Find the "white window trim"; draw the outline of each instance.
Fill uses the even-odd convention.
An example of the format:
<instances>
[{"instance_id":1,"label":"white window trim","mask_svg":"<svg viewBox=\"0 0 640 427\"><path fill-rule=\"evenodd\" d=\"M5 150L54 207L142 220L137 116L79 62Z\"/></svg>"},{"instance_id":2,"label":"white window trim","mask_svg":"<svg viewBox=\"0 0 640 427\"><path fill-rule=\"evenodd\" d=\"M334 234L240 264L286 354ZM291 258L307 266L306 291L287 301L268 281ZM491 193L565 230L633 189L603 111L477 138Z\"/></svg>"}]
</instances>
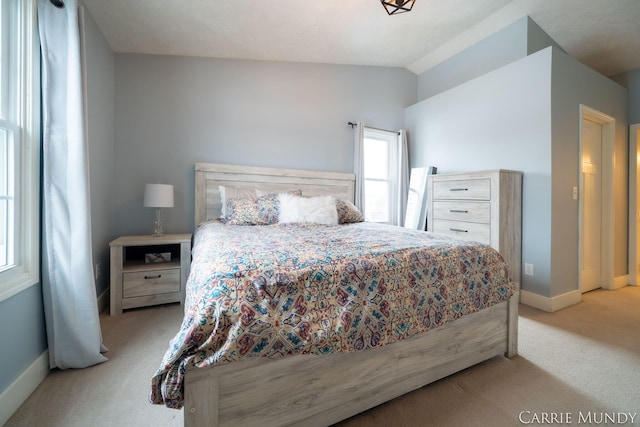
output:
<instances>
[{"instance_id":1,"label":"white window trim","mask_svg":"<svg viewBox=\"0 0 640 427\"><path fill-rule=\"evenodd\" d=\"M18 23L19 45L16 58L19 64L19 70L15 79L21 95L17 101L17 121L21 130L20 193L18 213L21 221L16 238L19 239L19 265L0 274L0 301L5 300L33 285L39 283L40 253L40 197L39 193L40 179L40 59L39 39L37 32L37 0L25 0L18 2Z\"/></svg>"},{"instance_id":2,"label":"white window trim","mask_svg":"<svg viewBox=\"0 0 640 427\"><path fill-rule=\"evenodd\" d=\"M389 221L379 223L392 224L398 224L399 219L397 206L399 198L398 184L399 172L399 147L398 132L368 127L364 126L364 139L368 138L377 138L393 142L389 145L388 156L389 178L385 180L379 179L367 179L365 176L365 186L367 181L382 181L389 182L389 186L388 215ZM366 206L366 198L365 203Z\"/></svg>"}]
</instances>

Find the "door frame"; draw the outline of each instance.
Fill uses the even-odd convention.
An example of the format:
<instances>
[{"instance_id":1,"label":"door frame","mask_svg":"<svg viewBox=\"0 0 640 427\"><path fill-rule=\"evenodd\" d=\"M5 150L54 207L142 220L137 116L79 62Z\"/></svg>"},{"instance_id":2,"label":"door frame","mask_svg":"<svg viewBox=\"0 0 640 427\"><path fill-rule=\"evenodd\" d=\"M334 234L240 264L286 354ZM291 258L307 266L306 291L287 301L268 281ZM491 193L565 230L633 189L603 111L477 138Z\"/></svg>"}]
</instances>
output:
<instances>
[{"instance_id":1,"label":"door frame","mask_svg":"<svg viewBox=\"0 0 640 427\"><path fill-rule=\"evenodd\" d=\"M583 172L582 161L582 120L586 119L602 125L603 130L602 139L602 203L601 228L602 232L601 249L601 263L602 289L615 289L614 267L614 224L613 220L614 216L614 153L615 131L615 118L585 105L581 104L580 109L579 136L579 162L578 181L579 191L578 238L579 250L578 275L579 279L578 290L582 290L582 264L583 260L582 247L583 204L582 197L583 193L582 176Z\"/></svg>"},{"instance_id":2,"label":"door frame","mask_svg":"<svg viewBox=\"0 0 640 427\"><path fill-rule=\"evenodd\" d=\"M638 268L640 265L640 251L638 247L640 240L638 222L640 218L639 206L640 196L638 192L640 189L640 184L638 180L640 176L639 170L640 166L640 123L629 125L629 225L629 264L628 268L629 276L629 284L637 287L639 275Z\"/></svg>"}]
</instances>

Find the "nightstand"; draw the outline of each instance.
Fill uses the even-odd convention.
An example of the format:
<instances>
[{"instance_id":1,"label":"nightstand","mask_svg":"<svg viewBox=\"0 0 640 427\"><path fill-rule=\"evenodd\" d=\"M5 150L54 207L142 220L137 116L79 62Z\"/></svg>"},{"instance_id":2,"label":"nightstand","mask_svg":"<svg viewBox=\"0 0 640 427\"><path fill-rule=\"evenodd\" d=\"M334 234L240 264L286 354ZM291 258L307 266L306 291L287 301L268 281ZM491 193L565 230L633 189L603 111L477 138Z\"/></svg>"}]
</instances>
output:
<instances>
[{"instance_id":1,"label":"nightstand","mask_svg":"<svg viewBox=\"0 0 640 427\"><path fill-rule=\"evenodd\" d=\"M110 242L110 315L121 314L124 309L175 302L184 303L186 281L189 273L191 258L191 233L183 234L168 234L160 236L122 236ZM152 259L157 259L159 254L163 254L164 262L148 262Z\"/></svg>"}]
</instances>

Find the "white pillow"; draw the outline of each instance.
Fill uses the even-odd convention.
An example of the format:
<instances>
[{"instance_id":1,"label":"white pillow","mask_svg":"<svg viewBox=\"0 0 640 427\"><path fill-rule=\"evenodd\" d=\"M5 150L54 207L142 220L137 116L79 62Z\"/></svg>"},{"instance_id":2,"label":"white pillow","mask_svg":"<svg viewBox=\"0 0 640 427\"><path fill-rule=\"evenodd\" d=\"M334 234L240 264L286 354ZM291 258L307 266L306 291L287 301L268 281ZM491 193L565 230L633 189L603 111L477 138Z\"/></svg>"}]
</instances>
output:
<instances>
[{"instance_id":1,"label":"white pillow","mask_svg":"<svg viewBox=\"0 0 640 427\"><path fill-rule=\"evenodd\" d=\"M288 193L282 193L278 196L280 205L279 208L279 223L310 223L325 224L329 225L338 224L338 215L336 207L336 198L332 196L320 196L307 198L293 195Z\"/></svg>"},{"instance_id":2,"label":"white pillow","mask_svg":"<svg viewBox=\"0 0 640 427\"><path fill-rule=\"evenodd\" d=\"M221 203L221 218L226 218L226 202L228 199L247 198L256 198L256 192L255 188L241 187L234 187L219 185L219 191Z\"/></svg>"}]
</instances>

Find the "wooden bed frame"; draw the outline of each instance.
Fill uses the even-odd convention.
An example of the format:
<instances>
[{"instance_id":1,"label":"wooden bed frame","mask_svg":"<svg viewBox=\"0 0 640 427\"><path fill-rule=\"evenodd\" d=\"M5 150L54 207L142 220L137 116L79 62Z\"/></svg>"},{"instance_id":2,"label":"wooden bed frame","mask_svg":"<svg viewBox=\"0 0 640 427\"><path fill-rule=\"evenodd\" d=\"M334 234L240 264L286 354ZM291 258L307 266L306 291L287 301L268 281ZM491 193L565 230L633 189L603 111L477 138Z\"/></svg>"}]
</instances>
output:
<instances>
[{"instance_id":1,"label":"wooden bed frame","mask_svg":"<svg viewBox=\"0 0 640 427\"><path fill-rule=\"evenodd\" d=\"M324 356L302 355L273 360L249 359L208 368L187 370L185 378L184 426L282 426L286 425L327 426L495 356L511 357L517 355L517 328L519 291L510 300L459 319L422 335L372 350ZM249 186L270 190L275 188L283 190L301 189L304 195L332 194L353 201L355 176L351 174L196 163L196 223L218 216L220 206L218 185Z\"/></svg>"}]
</instances>

